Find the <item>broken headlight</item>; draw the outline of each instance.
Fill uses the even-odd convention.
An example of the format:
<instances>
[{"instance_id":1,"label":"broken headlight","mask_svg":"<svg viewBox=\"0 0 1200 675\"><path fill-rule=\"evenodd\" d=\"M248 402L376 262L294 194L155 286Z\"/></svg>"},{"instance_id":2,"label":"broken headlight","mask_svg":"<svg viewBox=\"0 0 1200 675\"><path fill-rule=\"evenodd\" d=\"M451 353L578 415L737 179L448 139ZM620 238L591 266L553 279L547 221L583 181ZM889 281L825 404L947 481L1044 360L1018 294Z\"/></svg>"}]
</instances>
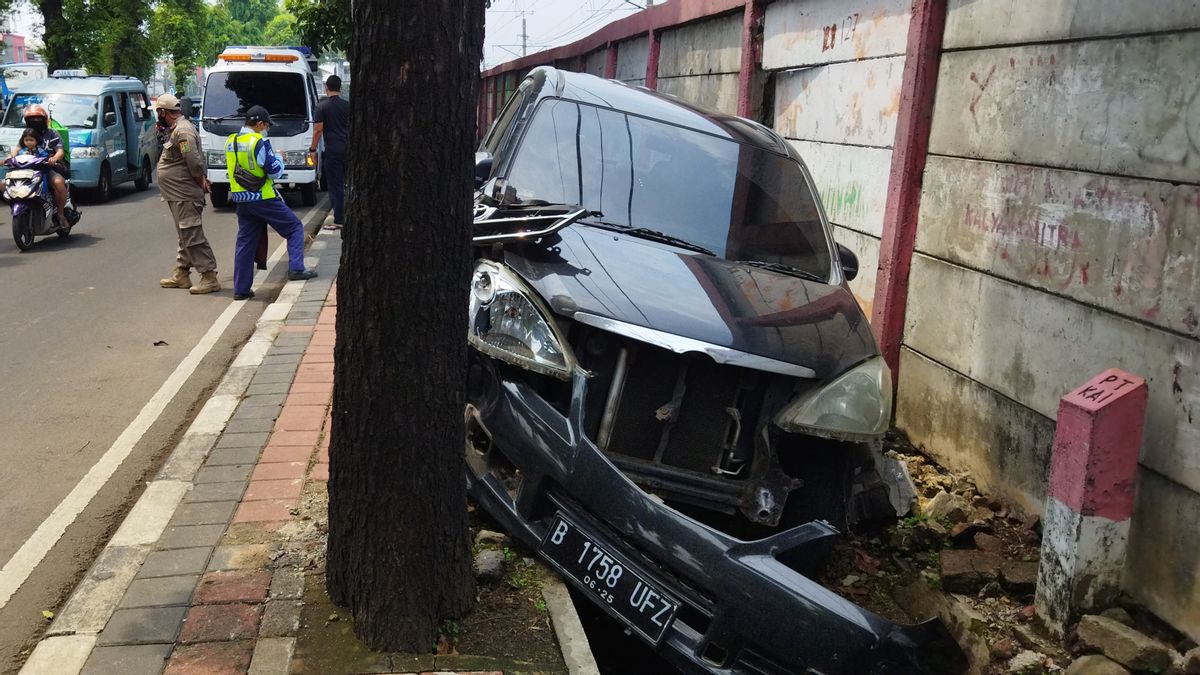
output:
<instances>
[{"instance_id":1,"label":"broken headlight","mask_svg":"<svg viewBox=\"0 0 1200 675\"><path fill-rule=\"evenodd\" d=\"M802 394L780 411L775 419L775 424L786 432L811 434L817 436L849 440L867 440L881 437L891 424L892 388L890 370L882 357L875 357L850 370L827 385Z\"/></svg>"},{"instance_id":2,"label":"broken headlight","mask_svg":"<svg viewBox=\"0 0 1200 675\"><path fill-rule=\"evenodd\" d=\"M500 265L486 260L478 264L472 278L469 311L468 339L470 344L483 353L530 370L562 379L568 379L573 359L563 346L565 342L558 333L548 311L516 275Z\"/></svg>"}]
</instances>

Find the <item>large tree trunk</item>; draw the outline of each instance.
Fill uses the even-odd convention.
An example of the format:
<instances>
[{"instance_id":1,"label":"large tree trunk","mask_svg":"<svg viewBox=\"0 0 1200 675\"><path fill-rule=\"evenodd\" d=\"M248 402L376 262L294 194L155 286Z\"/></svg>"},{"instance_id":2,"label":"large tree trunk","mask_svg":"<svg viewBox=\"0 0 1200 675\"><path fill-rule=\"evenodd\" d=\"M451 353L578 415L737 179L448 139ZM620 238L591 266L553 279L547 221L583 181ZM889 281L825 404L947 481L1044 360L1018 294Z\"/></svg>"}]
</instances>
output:
<instances>
[{"instance_id":1,"label":"large tree trunk","mask_svg":"<svg viewBox=\"0 0 1200 675\"><path fill-rule=\"evenodd\" d=\"M426 652L434 644L438 622L467 613L474 595L463 466L466 348L475 98L483 40L483 0L426 0L422 2L355 0L349 178L353 186L338 282L337 342L329 496L328 590L334 602L351 610L357 635L372 648Z\"/></svg>"},{"instance_id":2,"label":"large tree trunk","mask_svg":"<svg viewBox=\"0 0 1200 675\"><path fill-rule=\"evenodd\" d=\"M45 47L45 56L50 73L57 69L69 68L74 56L74 51L70 42L69 28L63 14L63 0L36 0L36 4L42 16L44 28L43 39Z\"/></svg>"}]
</instances>

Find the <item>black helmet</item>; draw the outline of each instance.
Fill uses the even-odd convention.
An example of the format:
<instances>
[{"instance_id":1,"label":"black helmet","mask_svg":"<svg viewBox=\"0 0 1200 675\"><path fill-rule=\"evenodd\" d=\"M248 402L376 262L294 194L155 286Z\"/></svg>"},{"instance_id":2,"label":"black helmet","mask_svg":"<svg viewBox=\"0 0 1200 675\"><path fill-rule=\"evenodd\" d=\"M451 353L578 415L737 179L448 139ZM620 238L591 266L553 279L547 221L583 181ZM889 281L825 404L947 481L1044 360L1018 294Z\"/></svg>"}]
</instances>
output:
<instances>
[{"instance_id":1,"label":"black helmet","mask_svg":"<svg viewBox=\"0 0 1200 675\"><path fill-rule=\"evenodd\" d=\"M266 108L260 105L254 105L246 112L246 123L248 127L261 122L265 122L269 125L273 124L269 114Z\"/></svg>"}]
</instances>

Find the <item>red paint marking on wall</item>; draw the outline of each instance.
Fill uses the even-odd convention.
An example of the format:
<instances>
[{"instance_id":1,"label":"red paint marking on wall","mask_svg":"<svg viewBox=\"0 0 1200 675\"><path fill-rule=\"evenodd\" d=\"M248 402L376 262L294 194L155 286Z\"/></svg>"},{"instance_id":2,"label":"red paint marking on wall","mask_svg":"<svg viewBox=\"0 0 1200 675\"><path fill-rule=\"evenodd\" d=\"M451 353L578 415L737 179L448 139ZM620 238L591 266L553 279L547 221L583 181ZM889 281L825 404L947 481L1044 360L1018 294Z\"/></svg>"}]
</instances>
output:
<instances>
[{"instance_id":1,"label":"red paint marking on wall","mask_svg":"<svg viewBox=\"0 0 1200 675\"><path fill-rule=\"evenodd\" d=\"M969 106L969 110L978 128L978 122L976 116L976 107L982 98L995 71L996 67L993 63L987 75L981 83L977 75L973 70L970 76L971 81L975 82L979 88L979 92L973 97Z\"/></svg>"},{"instance_id":2,"label":"red paint marking on wall","mask_svg":"<svg viewBox=\"0 0 1200 675\"><path fill-rule=\"evenodd\" d=\"M1082 283L1086 286L1089 282L1089 274L1090 262L1083 264L1080 269Z\"/></svg>"},{"instance_id":3,"label":"red paint marking on wall","mask_svg":"<svg viewBox=\"0 0 1200 675\"><path fill-rule=\"evenodd\" d=\"M995 212L988 208L966 204L963 222L970 229L988 234L995 234L1028 241L1045 248L1056 250L1077 250L1082 247L1083 242L1078 231L1068 225L1044 220L1040 213L1031 220L1024 220L1005 212Z\"/></svg>"},{"instance_id":4,"label":"red paint marking on wall","mask_svg":"<svg viewBox=\"0 0 1200 675\"><path fill-rule=\"evenodd\" d=\"M833 24L828 26L823 27L822 52L827 51L836 45L837 24Z\"/></svg>"}]
</instances>

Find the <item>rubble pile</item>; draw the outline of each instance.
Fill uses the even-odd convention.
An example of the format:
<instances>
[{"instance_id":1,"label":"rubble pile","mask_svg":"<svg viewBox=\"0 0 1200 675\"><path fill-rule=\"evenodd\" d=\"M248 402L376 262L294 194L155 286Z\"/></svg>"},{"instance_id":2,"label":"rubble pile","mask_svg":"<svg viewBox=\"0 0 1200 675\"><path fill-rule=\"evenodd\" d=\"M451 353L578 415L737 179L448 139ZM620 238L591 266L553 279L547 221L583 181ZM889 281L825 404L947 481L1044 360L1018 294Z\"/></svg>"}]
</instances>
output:
<instances>
[{"instance_id":1,"label":"rubble pile","mask_svg":"<svg viewBox=\"0 0 1200 675\"><path fill-rule=\"evenodd\" d=\"M887 453L905 463L918 495L913 513L901 520L850 534L839 541L820 580L826 586L890 620L911 623L940 615L973 661L972 671L988 674L1065 672L1074 675L1104 675L1122 673L1161 673L1200 675L1200 651L1131 602L1082 620L1068 652L1038 627L1033 604L1042 534L1038 517L979 491L967 475L953 475L916 451L902 437L890 435L885 443Z\"/></svg>"}]
</instances>

